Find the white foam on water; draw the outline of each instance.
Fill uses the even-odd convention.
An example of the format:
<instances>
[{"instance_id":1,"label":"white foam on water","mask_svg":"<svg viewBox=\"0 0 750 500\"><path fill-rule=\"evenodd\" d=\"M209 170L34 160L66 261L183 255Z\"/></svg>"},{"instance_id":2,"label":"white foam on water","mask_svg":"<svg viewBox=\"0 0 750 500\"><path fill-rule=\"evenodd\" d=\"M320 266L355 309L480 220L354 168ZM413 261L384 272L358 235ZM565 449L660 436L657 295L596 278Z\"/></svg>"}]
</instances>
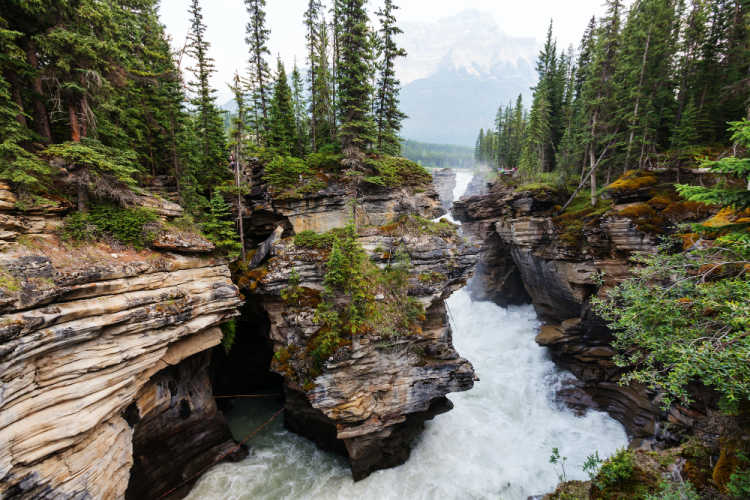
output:
<instances>
[{"instance_id":1,"label":"white foam on water","mask_svg":"<svg viewBox=\"0 0 750 500\"><path fill-rule=\"evenodd\" d=\"M408 462L400 467L376 472L363 481L353 483L345 460L317 449L312 443L284 430L280 419L250 442L251 455L241 463L217 465L201 479L188 498L193 499L241 499L245 500L308 499L333 500L368 499L487 499L524 500L529 496L551 491L558 481L557 471L549 462L552 447L558 447L562 456L568 457L567 470L569 479L586 479L581 467L588 454L598 451L600 456L608 456L628 443L623 426L604 413L590 411L581 418L555 401L554 392L569 374L558 371L544 349L533 342L539 323L531 306L503 308L489 302L473 302L463 289L448 300L454 331L454 344L461 355L472 361L480 380L471 391L451 395L455 409L426 423L426 431L418 438ZM244 402L230 416L235 435L241 437L249 433L277 409L269 403Z\"/></svg>"},{"instance_id":2,"label":"white foam on water","mask_svg":"<svg viewBox=\"0 0 750 500\"><path fill-rule=\"evenodd\" d=\"M456 184L453 191L453 201L458 200L466 191L474 176L473 171L463 170L454 170L456 174ZM437 221L444 218L457 225L461 225L461 223L453 218L450 212L434 220Z\"/></svg>"}]
</instances>

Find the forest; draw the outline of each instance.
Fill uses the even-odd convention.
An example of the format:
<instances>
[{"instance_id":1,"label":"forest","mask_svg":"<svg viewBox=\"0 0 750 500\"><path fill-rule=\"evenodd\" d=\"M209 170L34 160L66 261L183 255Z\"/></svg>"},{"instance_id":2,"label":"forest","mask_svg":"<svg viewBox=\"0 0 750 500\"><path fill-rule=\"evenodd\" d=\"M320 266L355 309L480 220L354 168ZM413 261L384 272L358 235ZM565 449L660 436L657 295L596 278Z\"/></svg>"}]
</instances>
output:
<instances>
[{"instance_id":1,"label":"forest","mask_svg":"<svg viewBox=\"0 0 750 500\"><path fill-rule=\"evenodd\" d=\"M245 0L248 19L246 31L247 61L239 61L231 87L238 110L232 117L228 135L225 131L226 114L217 106L217 90L209 84L215 69L200 0L191 0L189 11L191 26L185 45L174 51L158 17L158 0L126 0L108 3L94 0L48 1L9 0L0 13L0 179L9 182L20 195L20 204L28 207L49 203L74 203L82 215L102 205L126 206L131 195L161 179L174 179L179 202L188 212L186 223L194 225L227 252L237 253L240 245L230 213L230 202L241 203L242 185L239 172L251 157L271 163L269 176L294 176L302 159L312 155L346 156L360 166L365 155L376 157L400 154L401 142L398 135L404 115L399 109L399 84L393 64L406 53L395 42L400 31L395 15L397 8L390 0L370 19L363 0L336 0L328 9L318 0L309 0L303 20L307 43L305 74L295 65L290 74L279 59L272 66L268 44L270 30L266 23L265 0Z\"/></svg>"},{"instance_id":2,"label":"forest","mask_svg":"<svg viewBox=\"0 0 750 500\"><path fill-rule=\"evenodd\" d=\"M558 48L552 22L537 61L538 79L529 108L521 100L499 107L494 126L479 131L475 152L478 161L506 169L517 167L522 178L540 180L562 186L587 176L595 193L599 183L608 184L627 170L655 167L671 168L692 162L696 156L718 156L732 145L727 123L750 117L748 74L750 57L748 53L748 6L746 2L731 0L638 0L628 9L621 0L608 0L604 17L591 18L578 47Z\"/></svg>"},{"instance_id":3,"label":"forest","mask_svg":"<svg viewBox=\"0 0 750 500\"><path fill-rule=\"evenodd\" d=\"M446 168L472 168L475 163L473 148L462 146L425 143L408 139L403 141L402 148L402 152L403 156L422 165L427 167Z\"/></svg>"}]
</instances>

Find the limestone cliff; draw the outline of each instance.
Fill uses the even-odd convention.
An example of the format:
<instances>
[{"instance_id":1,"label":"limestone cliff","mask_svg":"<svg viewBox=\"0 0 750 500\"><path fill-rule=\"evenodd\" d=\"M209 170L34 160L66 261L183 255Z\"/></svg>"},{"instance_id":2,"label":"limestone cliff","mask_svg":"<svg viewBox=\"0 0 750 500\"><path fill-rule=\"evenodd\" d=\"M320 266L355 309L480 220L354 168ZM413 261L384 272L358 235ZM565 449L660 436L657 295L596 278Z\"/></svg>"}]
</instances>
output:
<instances>
[{"instance_id":1,"label":"limestone cliff","mask_svg":"<svg viewBox=\"0 0 750 500\"><path fill-rule=\"evenodd\" d=\"M220 324L235 316L241 301L225 261L195 255L213 247L200 237L192 243L174 234L158 238L162 247L188 254L117 248L101 243L76 246L62 243L53 231L60 226L65 206L38 207L33 210L19 210L13 193L5 186L0 191L3 252L0 261L0 498L124 498L129 480L135 478L140 498L155 497L187 479L177 467L190 472L225 453L234 445L224 422L217 416L207 379L200 379L201 353L221 342ZM189 448L193 455L175 460L171 457L159 464L150 461L157 457L144 452L155 439L161 439L169 431L180 446L169 448L174 456ZM166 218L182 212L174 203L150 197L147 204ZM170 370L181 370L189 362L191 377L170 377ZM134 461L145 470L130 474Z\"/></svg>"},{"instance_id":2,"label":"limestone cliff","mask_svg":"<svg viewBox=\"0 0 750 500\"><path fill-rule=\"evenodd\" d=\"M432 174L433 178L433 184L439 196L442 208L447 213L451 208L453 201L453 192L456 186L456 172L449 168L444 168L446 169L434 170Z\"/></svg>"},{"instance_id":3,"label":"limestone cliff","mask_svg":"<svg viewBox=\"0 0 750 500\"><path fill-rule=\"evenodd\" d=\"M523 300L522 288L545 323L536 341L548 347L555 361L578 376L578 387L568 388L560 394L574 407L604 409L622 422L632 437L672 439L672 433L698 424L709 413L705 401L692 408L676 407L665 415L654 400L657 394L637 385L622 387L617 384L621 371L613 362L612 337L606 326L591 313L590 298L628 277L629 257L636 251L656 251L660 235L674 230L677 223L704 218L709 214L705 206L680 201L663 173L631 172L606 190L605 197L593 208L583 196L561 212L566 199L553 189L519 190L503 182L494 183L487 195L464 198L454 205L454 218L464 222L464 229L484 241L482 260L478 267L476 282L483 284L485 297L504 303Z\"/></svg>"},{"instance_id":4,"label":"limestone cliff","mask_svg":"<svg viewBox=\"0 0 750 500\"><path fill-rule=\"evenodd\" d=\"M319 192L286 201L257 192L249 198L251 213L263 212L280 227L259 250L268 251L269 259L260 268L243 271L238 281L248 299L260 302L271 323L269 332L256 332L268 336L276 353L272 369L284 376L287 427L316 441L320 445L349 455L354 479L360 479L377 469L398 465L408 458L411 440L421 428L424 420L451 408L445 394L472 388L474 377L473 367L454 350L444 300L467 281L477 260L479 249L458 235L453 225L428 221L441 213L436 192L428 182L387 188L364 182L333 181ZM319 304L331 246L306 244L293 236L311 230L321 233L345 226L350 219L357 222L358 241L371 263L384 269L400 251L409 255L408 297L419 303L422 311L413 321L409 335L390 335L374 332L352 335L315 368L310 368L314 342L322 328L315 316ZM387 301L387 294L379 294L374 300ZM406 308L406 304L395 304L395 309ZM288 298L293 287L296 299Z\"/></svg>"}]
</instances>

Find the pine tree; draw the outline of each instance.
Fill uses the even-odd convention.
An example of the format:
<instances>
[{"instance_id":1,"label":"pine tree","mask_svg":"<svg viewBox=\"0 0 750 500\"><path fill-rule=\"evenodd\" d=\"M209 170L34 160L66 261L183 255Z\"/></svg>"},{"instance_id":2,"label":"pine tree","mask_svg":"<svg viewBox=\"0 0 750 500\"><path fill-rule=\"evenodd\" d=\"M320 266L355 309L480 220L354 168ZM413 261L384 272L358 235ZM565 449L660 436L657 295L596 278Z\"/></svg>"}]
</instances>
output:
<instances>
[{"instance_id":1,"label":"pine tree","mask_svg":"<svg viewBox=\"0 0 750 500\"><path fill-rule=\"evenodd\" d=\"M191 29L188 35L188 45L187 52L195 61L194 67L190 68L193 78L188 85L194 95L190 102L194 110L193 129L197 139L197 161L191 167L193 175L199 184L198 191L210 190L216 184L227 177L226 160L226 142L223 119L215 102L216 89L211 88L209 80L215 70L213 60L208 53L210 46L205 39L206 29L199 0L192 0L190 9L191 21Z\"/></svg>"},{"instance_id":2,"label":"pine tree","mask_svg":"<svg viewBox=\"0 0 750 500\"><path fill-rule=\"evenodd\" d=\"M237 113L233 121L231 134L233 157L232 165L234 170L234 178L236 194L237 210L237 225L239 232L241 247L241 257L244 262L246 258L244 228L244 215L243 198L241 176L245 157L244 148L247 113L245 101L244 89L246 85L242 81L238 73L236 71L233 82L230 86L237 108Z\"/></svg>"},{"instance_id":3,"label":"pine tree","mask_svg":"<svg viewBox=\"0 0 750 500\"><path fill-rule=\"evenodd\" d=\"M395 62L397 58L406 56L406 50L397 46L395 39L402 31L396 24L395 11L399 8L390 0L385 0L384 7L377 12L380 22L380 37L382 48L382 59L379 63L380 76L377 83L376 112L377 134L377 149L382 153L394 155L400 154L401 145L398 134L401 129L401 123L406 116L399 108L399 99L400 83L395 74Z\"/></svg>"},{"instance_id":4,"label":"pine tree","mask_svg":"<svg viewBox=\"0 0 750 500\"><path fill-rule=\"evenodd\" d=\"M310 128L310 121L307 114L307 104L304 92L304 85L302 77L295 61L291 78L292 84L291 88L292 94L292 106L294 114L295 128L295 143L293 149L294 154L299 157L304 156L308 148L308 137L312 138L309 132Z\"/></svg>"},{"instance_id":5,"label":"pine tree","mask_svg":"<svg viewBox=\"0 0 750 500\"><path fill-rule=\"evenodd\" d=\"M34 154L25 149L24 145L29 143L31 138L31 132L27 127L27 123L19 99L13 99L11 86L3 77L3 73L24 65L24 56L20 48L16 45L15 40L20 34L16 32L6 29L7 22L0 16L0 66L0 179L11 182L14 186L22 191L40 192L48 182L51 175L51 167Z\"/></svg>"},{"instance_id":6,"label":"pine tree","mask_svg":"<svg viewBox=\"0 0 750 500\"><path fill-rule=\"evenodd\" d=\"M304 22L306 28L307 56L309 68L308 71L308 78L310 93L310 133L313 152L318 151L319 123L321 117L319 116L320 108L318 104L318 96L315 91L319 88L318 81L320 76L318 51L321 37L326 35L327 28L324 23L321 31L320 21L321 15L321 5L320 0L309 0L307 9L305 13Z\"/></svg>"},{"instance_id":7,"label":"pine tree","mask_svg":"<svg viewBox=\"0 0 750 500\"><path fill-rule=\"evenodd\" d=\"M335 85L329 61L329 44L328 27L324 17L320 22L318 29L319 36L314 57L317 63L317 77L315 86L311 90L311 94L316 96L315 102L317 121L317 142L319 147L333 144L336 140L336 114L334 104ZM313 110L311 101L311 115Z\"/></svg>"},{"instance_id":8,"label":"pine tree","mask_svg":"<svg viewBox=\"0 0 750 500\"><path fill-rule=\"evenodd\" d=\"M340 54L337 70L338 112L341 125L339 133L343 149L349 158L355 158L370 148L375 139L375 126L370 111L372 91L369 81L372 52L367 24L368 16L365 8L366 0L336 0L339 22L338 42Z\"/></svg>"},{"instance_id":9,"label":"pine tree","mask_svg":"<svg viewBox=\"0 0 750 500\"><path fill-rule=\"evenodd\" d=\"M597 30L589 74L584 83L583 96L587 120L585 140L590 182L591 202L595 207L597 200L597 171L602 162L604 153L608 150L616 135L615 112L615 85L613 78L616 70L617 54L619 49L622 0L607 0L607 13Z\"/></svg>"},{"instance_id":10,"label":"pine tree","mask_svg":"<svg viewBox=\"0 0 750 500\"><path fill-rule=\"evenodd\" d=\"M268 145L283 155L291 155L297 142L296 137L296 130L294 108L291 91L284 66L279 57L277 64L277 75L269 114L268 137Z\"/></svg>"},{"instance_id":11,"label":"pine tree","mask_svg":"<svg viewBox=\"0 0 750 500\"><path fill-rule=\"evenodd\" d=\"M237 237L231 217L231 209L219 190L215 188L210 199L207 212L205 215L205 220L202 224L203 231L208 239L215 244L217 250L231 257L235 257L240 253L242 246Z\"/></svg>"},{"instance_id":12,"label":"pine tree","mask_svg":"<svg viewBox=\"0 0 750 500\"><path fill-rule=\"evenodd\" d=\"M246 9L251 20L247 23L245 41L249 47L249 71L248 84L252 98L253 116L252 124L258 145L267 143L266 132L267 122L269 118L270 87L271 77L270 69L265 57L270 55L267 45L270 33L265 25L266 15L265 10L266 0L245 0Z\"/></svg>"}]
</instances>

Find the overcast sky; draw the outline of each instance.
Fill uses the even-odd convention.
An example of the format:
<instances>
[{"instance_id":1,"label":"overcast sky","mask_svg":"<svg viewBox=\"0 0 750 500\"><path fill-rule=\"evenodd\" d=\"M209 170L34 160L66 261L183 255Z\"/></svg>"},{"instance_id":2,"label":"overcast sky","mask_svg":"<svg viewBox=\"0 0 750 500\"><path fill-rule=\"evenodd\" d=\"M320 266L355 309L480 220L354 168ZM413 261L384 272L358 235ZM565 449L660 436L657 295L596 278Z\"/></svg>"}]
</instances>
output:
<instances>
[{"instance_id":1,"label":"overcast sky","mask_svg":"<svg viewBox=\"0 0 750 500\"><path fill-rule=\"evenodd\" d=\"M478 9L493 17L502 30L510 35L528 37L543 41L550 18L554 19L556 35L559 41L559 47L567 47L570 43L577 45L591 15L603 13L602 0L432 0L396 0L401 7L398 13L401 22L426 22L453 15L465 9ZM207 37L211 45L211 55L216 61L217 71L213 83L220 93L220 103L228 100L230 95L226 83L230 81L235 70L245 70L248 51L243 40L247 16L243 0L203 0L204 20L207 26ZM269 47L273 56L280 55L286 64L291 65L296 57L300 66L304 66L305 41L302 20L308 0L267 0L267 22L271 32ZM161 18L176 47L182 48L189 25L188 6L191 0L161 0ZM370 0L369 5L374 12L382 0Z\"/></svg>"}]
</instances>

